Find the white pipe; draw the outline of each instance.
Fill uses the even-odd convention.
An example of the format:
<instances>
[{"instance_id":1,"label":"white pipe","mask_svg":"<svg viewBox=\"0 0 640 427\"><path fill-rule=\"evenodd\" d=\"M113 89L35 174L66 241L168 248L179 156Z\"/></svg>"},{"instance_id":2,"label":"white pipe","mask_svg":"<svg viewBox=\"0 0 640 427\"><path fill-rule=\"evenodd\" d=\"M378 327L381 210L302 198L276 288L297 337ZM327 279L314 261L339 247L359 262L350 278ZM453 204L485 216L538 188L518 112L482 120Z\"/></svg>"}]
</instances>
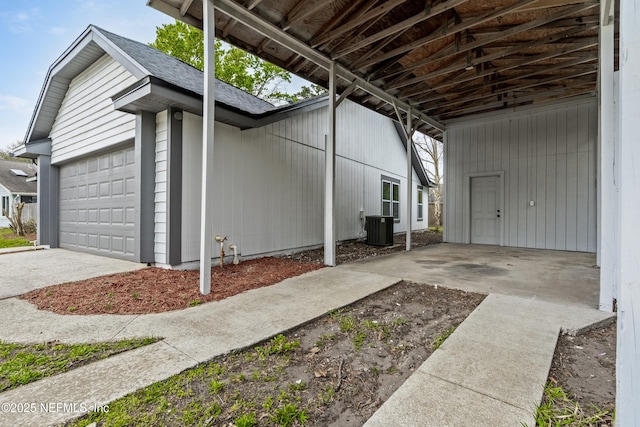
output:
<instances>
[{"instance_id":1,"label":"white pipe","mask_svg":"<svg viewBox=\"0 0 640 427\"><path fill-rule=\"evenodd\" d=\"M229 244L229 249L233 251L234 256L233 263L234 265L238 265L239 264L239 260L237 251L237 247L235 244L231 244L230 246Z\"/></svg>"}]
</instances>

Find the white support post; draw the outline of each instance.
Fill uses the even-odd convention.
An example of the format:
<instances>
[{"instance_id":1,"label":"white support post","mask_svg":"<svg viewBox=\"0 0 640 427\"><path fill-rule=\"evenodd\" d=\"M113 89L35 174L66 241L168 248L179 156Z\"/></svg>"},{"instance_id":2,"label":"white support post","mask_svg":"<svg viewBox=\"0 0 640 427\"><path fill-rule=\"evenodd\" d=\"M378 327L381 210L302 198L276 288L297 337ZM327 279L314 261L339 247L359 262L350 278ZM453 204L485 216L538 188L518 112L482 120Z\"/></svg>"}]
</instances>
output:
<instances>
[{"instance_id":1,"label":"white support post","mask_svg":"<svg viewBox=\"0 0 640 427\"><path fill-rule=\"evenodd\" d=\"M640 426L640 350L640 262L640 228L638 224L638 213L640 209L640 172L637 167L640 163L640 121L637 116L640 109L640 30L640 0L620 0L620 86L619 99L620 129L618 133L621 154L619 211L620 215L620 281L618 291L617 361L616 376L616 425L620 427L633 426Z\"/></svg>"},{"instance_id":2,"label":"white support post","mask_svg":"<svg viewBox=\"0 0 640 427\"><path fill-rule=\"evenodd\" d=\"M329 86L328 131L325 143L325 188L324 221L324 263L328 266L336 266L335 248L336 244L335 239L335 215L334 211L335 169L335 148L336 126L336 72L335 63L331 62L329 69Z\"/></svg>"},{"instance_id":3,"label":"white support post","mask_svg":"<svg viewBox=\"0 0 640 427\"><path fill-rule=\"evenodd\" d=\"M215 23L214 0L203 0L204 57L204 91L203 114L202 171L201 218L200 263L200 292L204 295L210 294L211 282L211 260L213 239L212 230L213 198L213 159L215 119L214 115L215 109L215 69L214 65Z\"/></svg>"},{"instance_id":4,"label":"white support post","mask_svg":"<svg viewBox=\"0 0 640 427\"><path fill-rule=\"evenodd\" d=\"M616 183L614 177L615 170L614 163L615 144L614 139L615 116L614 91L614 37L613 2L606 2L601 2L600 27L598 91L599 111L598 142L599 146L598 167L598 215L597 219L598 235L598 265L600 265L600 291L599 308L604 311L612 312L615 295L615 268L617 261L616 247L617 195Z\"/></svg>"},{"instance_id":5,"label":"white support post","mask_svg":"<svg viewBox=\"0 0 640 427\"><path fill-rule=\"evenodd\" d=\"M413 134L412 129L412 110L410 106L407 111L406 124L406 130L407 142L406 146L407 150L407 184L406 219L407 223L406 232L406 251L410 251L411 249L412 216L412 193L413 186L412 175L412 138Z\"/></svg>"}]
</instances>

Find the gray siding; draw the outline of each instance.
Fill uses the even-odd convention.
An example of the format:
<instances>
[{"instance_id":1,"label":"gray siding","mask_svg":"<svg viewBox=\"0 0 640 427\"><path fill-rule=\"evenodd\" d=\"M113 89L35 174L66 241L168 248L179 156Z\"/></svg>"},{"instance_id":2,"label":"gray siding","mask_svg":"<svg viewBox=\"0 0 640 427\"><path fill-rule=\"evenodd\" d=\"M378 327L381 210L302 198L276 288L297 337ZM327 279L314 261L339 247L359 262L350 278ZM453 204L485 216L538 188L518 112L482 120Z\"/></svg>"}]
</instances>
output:
<instances>
[{"instance_id":1,"label":"gray siding","mask_svg":"<svg viewBox=\"0 0 640 427\"><path fill-rule=\"evenodd\" d=\"M245 256L298 249L323 243L324 166L324 139L327 123L327 111L325 107L258 128L244 131L216 122L214 157L215 186L212 190L216 196L213 219L213 234L227 235ZM336 231L338 240L363 237L359 213L363 209L366 215L379 215L381 211L381 176L386 174L401 181L401 222L395 225L395 232L406 230L405 206L406 188L406 153L391 120L348 101L338 107L336 175ZM182 262L190 262L199 259L202 117L184 113L183 163ZM413 177L414 197L413 229L426 228L428 219L417 221L417 193L415 189L420 183L414 171ZM220 247L214 243L213 253L216 257Z\"/></svg>"},{"instance_id":2,"label":"gray siding","mask_svg":"<svg viewBox=\"0 0 640 427\"><path fill-rule=\"evenodd\" d=\"M135 135L135 115L115 111L110 97L116 93L124 89L136 81L135 77L109 55L105 55L72 80L66 93L50 134L52 141L52 164L58 163L121 143L133 139Z\"/></svg>"},{"instance_id":3,"label":"gray siding","mask_svg":"<svg viewBox=\"0 0 640 427\"><path fill-rule=\"evenodd\" d=\"M585 99L539 109L507 113L450 125L445 136L446 195L445 200L445 242L468 243L468 199L464 196L469 175L488 172L504 172L504 199L503 226L504 246L592 252L596 252L596 175L597 105L594 99ZM529 206L529 201L534 201L536 206Z\"/></svg>"},{"instance_id":4,"label":"gray siding","mask_svg":"<svg viewBox=\"0 0 640 427\"><path fill-rule=\"evenodd\" d=\"M155 262L162 264L166 264L166 251L167 235L166 237L167 223L167 111L157 113L156 118L155 179L155 195L154 200L155 204L154 227L154 244Z\"/></svg>"}]
</instances>

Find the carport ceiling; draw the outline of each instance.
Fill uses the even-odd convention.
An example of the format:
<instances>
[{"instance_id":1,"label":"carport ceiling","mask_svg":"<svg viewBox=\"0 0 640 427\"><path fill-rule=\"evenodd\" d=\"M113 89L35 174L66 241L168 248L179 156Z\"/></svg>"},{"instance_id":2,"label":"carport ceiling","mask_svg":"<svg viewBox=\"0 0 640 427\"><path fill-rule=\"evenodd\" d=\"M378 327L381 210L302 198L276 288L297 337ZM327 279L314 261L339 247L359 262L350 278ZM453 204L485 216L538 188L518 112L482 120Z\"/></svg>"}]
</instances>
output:
<instances>
[{"instance_id":1,"label":"carport ceiling","mask_svg":"<svg viewBox=\"0 0 640 427\"><path fill-rule=\"evenodd\" d=\"M253 28L251 21L257 18L280 30L325 57L333 60L353 76L359 77L430 117L442 122L463 116L591 93L597 89L599 2L591 0L339 0L216 0L216 36L319 85L327 87L328 75L326 64L300 54L300 50ZM148 0L149 5L185 22L202 28L203 0ZM391 117L397 117L393 105L359 86L350 85L354 81L339 73L338 94L348 89L350 99ZM418 129L439 138L440 132L421 122Z\"/></svg>"}]
</instances>

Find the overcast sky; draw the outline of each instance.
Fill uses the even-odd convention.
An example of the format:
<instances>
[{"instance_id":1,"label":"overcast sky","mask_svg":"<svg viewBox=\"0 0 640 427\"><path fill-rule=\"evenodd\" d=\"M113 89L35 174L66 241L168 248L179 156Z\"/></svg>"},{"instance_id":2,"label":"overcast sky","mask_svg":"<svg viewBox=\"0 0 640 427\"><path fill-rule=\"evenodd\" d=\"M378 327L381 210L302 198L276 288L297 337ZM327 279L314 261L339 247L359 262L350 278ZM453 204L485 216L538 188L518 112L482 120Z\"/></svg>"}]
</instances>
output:
<instances>
[{"instance_id":1,"label":"overcast sky","mask_svg":"<svg viewBox=\"0 0 640 427\"><path fill-rule=\"evenodd\" d=\"M49 67L91 23L113 32L147 44L155 39L155 27L174 21L169 17L145 5L147 0L22 0L14 1L0 0L0 80L0 147L4 147L24 138L35 105Z\"/></svg>"}]
</instances>

